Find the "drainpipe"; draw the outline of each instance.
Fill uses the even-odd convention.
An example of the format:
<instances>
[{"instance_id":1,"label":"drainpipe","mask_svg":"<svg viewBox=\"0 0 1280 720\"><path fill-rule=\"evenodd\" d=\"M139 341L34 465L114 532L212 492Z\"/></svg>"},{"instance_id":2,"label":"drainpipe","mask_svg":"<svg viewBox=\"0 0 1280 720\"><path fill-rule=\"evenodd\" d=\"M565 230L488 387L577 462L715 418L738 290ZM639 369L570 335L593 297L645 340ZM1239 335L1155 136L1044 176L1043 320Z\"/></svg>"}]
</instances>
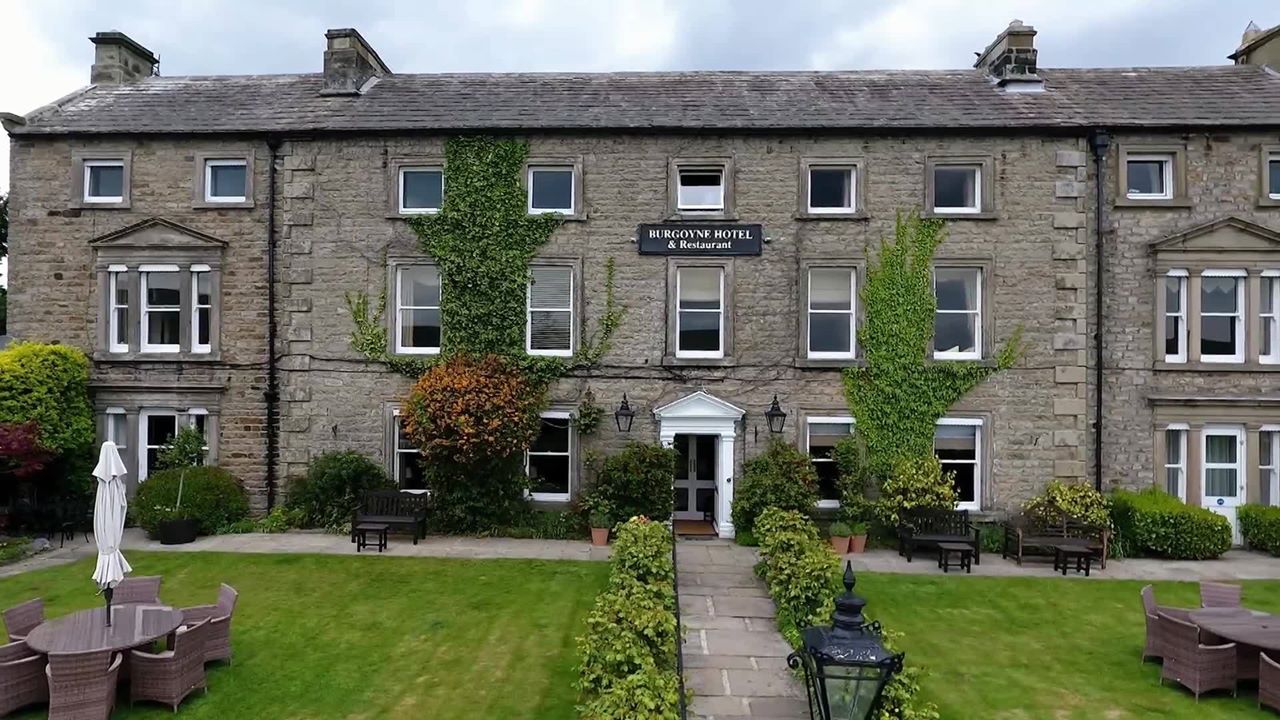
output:
<instances>
[{"instance_id":1,"label":"drainpipe","mask_svg":"<svg viewBox=\"0 0 1280 720\"><path fill-rule=\"evenodd\" d=\"M278 418L279 414L279 384L276 348L277 336L276 293L276 259L278 242L276 228L277 171L276 167L281 140L273 136L266 139L269 150L267 217L268 254L267 259L267 342L268 346L267 365L267 388L264 394L266 406L266 455L265 459L268 513L274 508L277 482L277 459L279 452Z\"/></svg>"},{"instance_id":2,"label":"drainpipe","mask_svg":"<svg viewBox=\"0 0 1280 720\"><path fill-rule=\"evenodd\" d=\"M1102 492L1103 407L1104 333L1103 291L1104 277L1104 222L1107 153L1110 143L1110 136L1107 130L1099 128L1090 132L1089 141L1093 153L1096 171L1095 184L1095 225L1094 229L1095 289L1094 339L1095 365L1094 448L1094 484L1097 491Z\"/></svg>"}]
</instances>

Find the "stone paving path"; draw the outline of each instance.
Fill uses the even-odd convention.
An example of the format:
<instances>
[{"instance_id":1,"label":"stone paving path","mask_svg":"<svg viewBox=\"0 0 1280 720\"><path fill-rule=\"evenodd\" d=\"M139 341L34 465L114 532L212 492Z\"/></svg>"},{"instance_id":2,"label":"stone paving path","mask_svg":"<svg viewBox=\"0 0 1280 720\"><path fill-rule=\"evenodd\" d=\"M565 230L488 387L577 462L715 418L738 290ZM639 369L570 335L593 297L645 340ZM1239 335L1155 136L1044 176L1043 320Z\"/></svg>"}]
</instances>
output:
<instances>
[{"instance_id":1,"label":"stone paving path","mask_svg":"<svg viewBox=\"0 0 1280 720\"><path fill-rule=\"evenodd\" d=\"M695 693L689 716L700 720L801 720L809 715L801 684L792 676L784 661L791 649L777 631L773 605L761 581L753 573L756 551L721 540L681 540L677 546L681 616L685 628L684 653L686 685Z\"/></svg>"}]
</instances>

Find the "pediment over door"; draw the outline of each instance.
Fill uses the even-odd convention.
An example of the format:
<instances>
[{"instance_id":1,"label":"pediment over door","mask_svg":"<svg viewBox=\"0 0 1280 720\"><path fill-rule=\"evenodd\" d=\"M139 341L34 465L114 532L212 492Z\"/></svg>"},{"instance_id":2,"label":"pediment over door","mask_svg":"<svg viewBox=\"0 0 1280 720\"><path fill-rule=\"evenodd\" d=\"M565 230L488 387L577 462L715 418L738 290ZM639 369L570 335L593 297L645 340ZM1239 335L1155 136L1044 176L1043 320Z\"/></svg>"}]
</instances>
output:
<instances>
[{"instance_id":1,"label":"pediment over door","mask_svg":"<svg viewBox=\"0 0 1280 720\"><path fill-rule=\"evenodd\" d=\"M703 391L697 391L658 408L653 412L659 419L726 418L737 419L743 417L744 411L734 405Z\"/></svg>"},{"instance_id":2,"label":"pediment over door","mask_svg":"<svg viewBox=\"0 0 1280 720\"><path fill-rule=\"evenodd\" d=\"M1235 216L1231 216L1205 223L1151 243L1150 250L1157 258L1161 266L1176 266L1182 259L1193 260L1200 266L1280 261L1280 231Z\"/></svg>"}]
</instances>

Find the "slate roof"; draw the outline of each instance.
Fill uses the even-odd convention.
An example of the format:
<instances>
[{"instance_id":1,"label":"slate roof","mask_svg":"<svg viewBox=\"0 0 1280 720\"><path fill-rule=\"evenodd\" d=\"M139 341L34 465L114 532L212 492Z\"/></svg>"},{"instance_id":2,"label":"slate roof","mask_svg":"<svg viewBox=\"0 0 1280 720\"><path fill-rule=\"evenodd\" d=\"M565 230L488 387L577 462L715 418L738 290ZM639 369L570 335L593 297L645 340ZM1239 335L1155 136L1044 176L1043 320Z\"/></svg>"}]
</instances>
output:
<instances>
[{"instance_id":1,"label":"slate roof","mask_svg":"<svg viewBox=\"0 0 1280 720\"><path fill-rule=\"evenodd\" d=\"M978 70L908 71L766 72L729 71L574 74L399 74L382 77L359 96L320 96L321 74L251 76L153 77L131 84L87 88L28 115L26 125L7 123L12 134L118 133L215 133L285 131L456 131L494 129L718 129L738 131L796 129L977 129L1018 128L1280 126L1280 74L1261 66L1222 66L1169 68L1041 69L1046 90L1040 93L1004 93Z\"/></svg>"}]
</instances>

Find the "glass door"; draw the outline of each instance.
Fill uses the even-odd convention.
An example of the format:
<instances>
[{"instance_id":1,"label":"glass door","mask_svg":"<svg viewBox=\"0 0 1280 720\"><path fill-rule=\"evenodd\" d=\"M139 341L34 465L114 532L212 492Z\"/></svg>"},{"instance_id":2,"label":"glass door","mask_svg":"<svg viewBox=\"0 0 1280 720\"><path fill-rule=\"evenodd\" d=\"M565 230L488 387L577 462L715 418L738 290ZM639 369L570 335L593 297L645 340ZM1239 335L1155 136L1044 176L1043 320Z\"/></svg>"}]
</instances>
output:
<instances>
[{"instance_id":1,"label":"glass door","mask_svg":"<svg viewBox=\"0 0 1280 720\"><path fill-rule=\"evenodd\" d=\"M674 483L674 509L673 518L677 520L711 520L714 514L717 458L719 437L715 435L698 435L676 434L673 445L678 454Z\"/></svg>"},{"instance_id":2,"label":"glass door","mask_svg":"<svg viewBox=\"0 0 1280 720\"><path fill-rule=\"evenodd\" d=\"M1236 513L1237 507L1244 502L1245 495L1243 461L1245 454L1245 437L1243 428L1238 426L1206 426L1202 433L1202 506L1227 518L1232 527L1234 544L1242 543Z\"/></svg>"}]
</instances>

